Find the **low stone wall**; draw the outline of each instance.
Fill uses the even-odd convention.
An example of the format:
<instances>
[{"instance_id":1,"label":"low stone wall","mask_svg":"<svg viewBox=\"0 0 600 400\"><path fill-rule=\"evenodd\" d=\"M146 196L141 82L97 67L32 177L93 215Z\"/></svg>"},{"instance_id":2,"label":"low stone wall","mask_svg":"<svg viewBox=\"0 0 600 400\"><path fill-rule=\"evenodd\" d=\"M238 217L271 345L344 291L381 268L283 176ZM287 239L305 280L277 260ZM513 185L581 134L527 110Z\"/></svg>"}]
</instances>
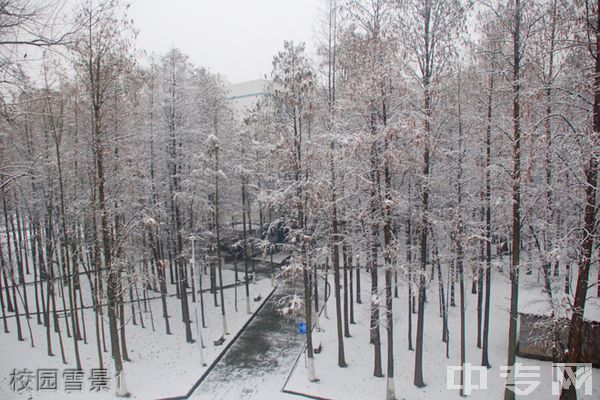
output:
<instances>
[{"instance_id":1,"label":"low stone wall","mask_svg":"<svg viewBox=\"0 0 600 400\"><path fill-rule=\"evenodd\" d=\"M555 359L554 354L562 354L567 344L569 332L569 326L570 320L566 319L554 319L549 317L532 314L526 314L520 313L519 333L517 351L517 355L524 357L557 362L560 360ZM584 320L582 352L582 358L579 362L591 363L596 367L600 367L600 322Z\"/></svg>"}]
</instances>

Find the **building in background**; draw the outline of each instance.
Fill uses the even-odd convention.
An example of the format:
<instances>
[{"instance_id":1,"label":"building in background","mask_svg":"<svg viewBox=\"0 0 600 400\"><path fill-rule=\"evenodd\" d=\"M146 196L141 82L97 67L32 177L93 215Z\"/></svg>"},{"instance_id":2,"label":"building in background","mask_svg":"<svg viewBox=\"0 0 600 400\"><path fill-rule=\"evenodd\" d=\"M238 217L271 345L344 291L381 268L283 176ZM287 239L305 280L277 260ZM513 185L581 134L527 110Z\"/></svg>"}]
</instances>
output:
<instances>
[{"instance_id":1,"label":"building in background","mask_svg":"<svg viewBox=\"0 0 600 400\"><path fill-rule=\"evenodd\" d=\"M230 99L232 100L234 107L240 118L246 118L248 110L254 108L259 101L265 96L269 82L269 80L261 79L259 80L248 81L230 85L229 88Z\"/></svg>"}]
</instances>

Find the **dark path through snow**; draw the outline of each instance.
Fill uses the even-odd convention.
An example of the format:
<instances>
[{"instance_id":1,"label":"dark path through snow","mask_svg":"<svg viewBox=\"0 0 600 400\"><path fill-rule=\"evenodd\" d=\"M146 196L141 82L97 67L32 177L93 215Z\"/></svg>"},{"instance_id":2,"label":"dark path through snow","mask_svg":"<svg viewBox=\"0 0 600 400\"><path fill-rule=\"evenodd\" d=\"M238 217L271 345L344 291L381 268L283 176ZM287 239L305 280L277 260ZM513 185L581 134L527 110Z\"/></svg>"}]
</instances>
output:
<instances>
[{"instance_id":1,"label":"dark path through snow","mask_svg":"<svg viewBox=\"0 0 600 400\"><path fill-rule=\"evenodd\" d=\"M251 323L223 358L215 367L189 399L209 399L213 400L238 399L267 399L292 398L282 393L281 389L294 362L303 346L305 337L297 333L296 322L286 321L277 313L277 302L290 291L285 288L278 288L266 305L262 308Z\"/></svg>"}]
</instances>

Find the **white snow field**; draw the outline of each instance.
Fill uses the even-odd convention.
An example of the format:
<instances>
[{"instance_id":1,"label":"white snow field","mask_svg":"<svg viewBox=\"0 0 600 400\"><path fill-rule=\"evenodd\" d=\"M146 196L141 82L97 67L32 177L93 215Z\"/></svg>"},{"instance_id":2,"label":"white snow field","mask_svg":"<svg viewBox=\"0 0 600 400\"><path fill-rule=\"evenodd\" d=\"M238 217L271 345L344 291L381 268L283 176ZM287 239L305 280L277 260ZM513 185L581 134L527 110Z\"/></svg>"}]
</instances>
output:
<instances>
[{"instance_id":1,"label":"white snow field","mask_svg":"<svg viewBox=\"0 0 600 400\"><path fill-rule=\"evenodd\" d=\"M263 400L301 398L288 392L327 399L385 399L387 378L373 378L373 350L369 342L370 276L363 270L361 275L362 303L354 305L356 324L350 325L351 337L344 339L347 368L337 367L337 343L334 296L329 297L327 311L320 314L320 329L315 330L315 346L322 345L322 352L315 355L318 382L308 382L303 349L305 337L298 332L296 322L282 319L275 305L278 297L291 293L292 288L280 286L231 347L191 395L191 399L221 400L254 399ZM130 362L125 362L126 382L133 399L161 399L185 395L207 369L201 366L199 343L186 344L179 302L173 295L167 299L173 335L165 335L159 297L151 301L156 332L151 331L149 313L144 313L145 329L128 323L127 334ZM31 347L27 327L23 318L26 341L18 342L14 333L14 322L9 319L11 334L0 333L0 344L2 351L0 370L0 399L57 399L70 398L87 400L115 398L111 379L109 391L91 392L88 377L91 368L98 367L92 311L86 310L88 345L80 345L84 373L83 390L66 395L61 374L68 368L74 368L72 340L63 335L68 365L61 364L57 335L52 335L55 357L46 356L45 329L35 323L35 316L30 321L35 340L35 348ZM446 358L446 345L441 341L442 321L439 315L438 285L435 278L429 283L424 336L424 389L413 386L414 351L407 350L407 286L399 273L399 297L394 299L395 369L396 399L435 400L460 399L459 390L448 388L447 367L460 365L458 288L456 284L456 307L449 307L450 358ZM506 363L508 327L509 284L498 263L493 270L489 355L492 368L487 371L487 389L473 389L469 397L475 399L503 399L504 379L501 375L501 366ZM238 285L238 313L234 309L234 288L225 289L229 335L221 347L212 343L223 335L220 309L215 307L210 293L204 293L208 328L203 330L205 362L210 366L250 317L245 311L244 285ZM58 390L45 392L33 390L19 394L11 390L10 371L24 368L34 371L39 368L57 369L59 375ZM547 313L550 307L541 290L541 284L535 274L521 274L520 311ZM481 361L481 350L476 347L476 295L472 294L470 277L465 283L467 344L466 361L477 368ZM539 367L539 379L522 379L540 382L530 395L517 397L537 400L556 398L552 392L552 363L517 357L517 362L527 366ZM259 279L257 284L251 284L252 310L256 311L273 290L270 279ZM580 399L600 399L600 370L592 369L592 393L585 397L582 385ZM597 319L600 314L600 299L591 296L586 307L586 318ZM383 373L386 373L386 331L383 323L381 327ZM223 272L225 284L232 284L234 277L229 265ZM112 372L110 351L103 354L106 367ZM475 370L472 375L474 386L482 384ZM416 314L413 314L413 347L415 344ZM190 297L190 308L194 319L194 305ZM203 286L208 287L208 276L204 276ZM379 279L380 291L384 281L382 273ZM329 283L333 287L333 275L329 273ZM454 376L456 386L459 381L458 371ZM528 386L524 383L517 387L524 389ZM253 301L260 293L261 301ZM193 335L198 337L193 323Z\"/></svg>"},{"instance_id":2,"label":"white snow field","mask_svg":"<svg viewBox=\"0 0 600 400\"><path fill-rule=\"evenodd\" d=\"M244 285L240 284L237 289L238 299L238 312L234 308L234 287L224 289L228 330L230 334L226 336L223 345L217 346L213 343L224 334L220 308L214 306L212 294L204 292L206 328L202 330L204 345L203 355L206 366L202 366L199 341L186 343L184 325L181 321L181 302L174 296L175 286L169 286L168 308L172 335L166 335L159 293L150 292L155 299L151 301L155 331L152 330L149 312L144 314L145 329L141 327L139 317L135 327L132 323L129 305L124 308L127 318L127 345L131 362L124 362L125 382L132 398L146 400L172 397L185 395L213 362L223 351L252 315L246 313ZM72 339L62 333L68 365L62 364L57 334L52 333L53 358L47 355L46 336L45 328L37 324L33 315L30 321L36 347L31 347L30 337L25 318L21 319L26 340L20 343L16 338L14 318L8 318L10 334L0 333L0 400L23 399L113 399L115 382L111 356L107 319L105 323L108 352L104 352L104 366L111 377L108 383L108 390L92 391L89 377L92 368L99 368L93 312L88 308L84 313L87 332L87 344L79 343L82 366L85 375L82 389L66 393L63 374L66 370L75 367ZM259 279L256 284L250 284L252 311L256 311L273 290L270 279ZM54 369L58 372L58 386L56 390L37 391L36 373L39 368ZM33 371L33 377L30 386L31 390L14 391L11 382L11 373L16 369ZM188 295L194 340L198 338L195 321L195 307L200 320L199 296L195 304ZM234 271L223 269L224 286L234 282ZM208 275L203 275L203 288L209 287ZM31 285L28 289L33 300L33 291ZM83 298L86 306L90 301ZM260 294L261 300L254 301Z\"/></svg>"},{"instance_id":3,"label":"white snow field","mask_svg":"<svg viewBox=\"0 0 600 400\"><path fill-rule=\"evenodd\" d=\"M315 355L316 374L319 382L309 383L303 355L298 362L285 389L291 391L328 399L386 399L386 378L373 377L373 349L369 342L369 321L370 311L369 296L370 278L364 273L361 284L363 304L355 305L356 325L350 325L351 337L344 340L347 368L337 367L337 342L334 297L330 297L328 304L328 319L321 317L320 322L321 332L315 332L315 346L322 343L322 352ZM460 315L458 289L456 284L456 307L449 307L450 359L446 359L446 344L442 342L442 319L439 315L439 304L437 280L435 279L429 284L425 314L424 345L423 357L425 388L418 388L413 385L414 351L408 351L407 326L407 302L408 290L404 281L399 288L399 297L393 302L394 328L395 386L397 399L424 400L461 399L458 389L447 389L447 366L460 366ZM487 371L487 389L473 390L469 398L495 400L503 398L504 378L500 376L502 366L506 364L508 347L508 316L510 289L508 280L495 266L492 274L489 357L492 368ZM471 294L471 279L465 279L466 317L466 362L476 367L481 366L481 350L476 347L477 321L476 317L477 295ZM534 271L533 275L521 274L519 311L533 311L544 313L549 309ZM518 357L516 362L528 366L539 367L540 379L523 377L523 381L540 381L539 385L530 395L516 396L523 399L544 400L559 397L552 394L552 363ZM594 368L592 372L592 394L584 396L584 388L578 391L581 399L600 399L600 369ZM589 295L585 316L597 320L600 315L600 299ZM385 376L387 361L386 353L387 345L385 324L381 324L382 365ZM413 314L413 349L415 344L417 314ZM474 385L480 385L478 372L472 374ZM384 282L383 273L379 278L380 291ZM459 384L459 373L455 372L455 385ZM527 385L517 384L519 388L526 389Z\"/></svg>"}]
</instances>

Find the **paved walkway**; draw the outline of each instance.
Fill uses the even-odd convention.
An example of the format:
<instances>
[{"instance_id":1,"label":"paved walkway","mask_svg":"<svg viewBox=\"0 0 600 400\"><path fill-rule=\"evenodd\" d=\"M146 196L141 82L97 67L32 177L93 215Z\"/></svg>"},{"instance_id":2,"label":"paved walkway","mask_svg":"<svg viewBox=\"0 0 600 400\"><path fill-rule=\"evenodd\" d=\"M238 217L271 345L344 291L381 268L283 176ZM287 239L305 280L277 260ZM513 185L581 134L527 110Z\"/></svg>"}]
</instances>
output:
<instances>
[{"instance_id":1,"label":"paved walkway","mask_svg":"<svg viewBox=\"0 0 600 400\"><path fill-rule=\"evenodd\" d=\"M294 362L303 346L305 337L297 333L296 323L283 320L277 312L277 301L288 293L289 289L278 289L223 358L215 367L189 399L209 399L213 400L230 399L288 399L292 397L283 393L281 389Z\"/></svg>"}]
</instances>

